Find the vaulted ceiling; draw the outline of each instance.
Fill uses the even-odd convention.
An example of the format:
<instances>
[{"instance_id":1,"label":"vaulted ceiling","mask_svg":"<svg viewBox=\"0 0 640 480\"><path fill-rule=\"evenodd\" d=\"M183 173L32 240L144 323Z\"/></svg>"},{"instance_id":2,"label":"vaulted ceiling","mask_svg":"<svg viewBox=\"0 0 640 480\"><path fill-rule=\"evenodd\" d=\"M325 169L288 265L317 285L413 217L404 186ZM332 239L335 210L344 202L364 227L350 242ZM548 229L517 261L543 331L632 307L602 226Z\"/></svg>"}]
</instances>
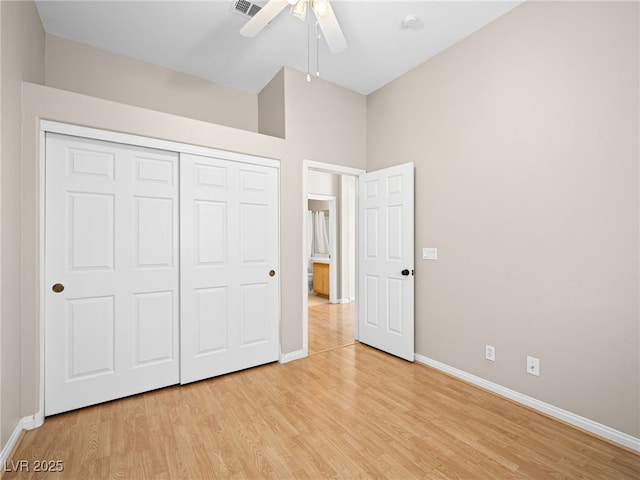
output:
<instances>
[{"instance_id":1,"label":"vaulted ceiling","mask_svg":"<svg viewBox=\"0 0 640 480\"><path fill-rule=\"evenodd\" d=\"M316 41L316 25L310 18L305 23L290 15L287 8L254 38L244 38L238 31L249 19L231 11L237 0L182 1L58 1L40 0L36 2L45 31L50 34L162 66L245 91L259 92L284 65L315 75L317 71L326 80L363 94L369 94L476 31L520 4L523 0L473 1L395 1L333 0L332 5L349 47L340 54L331 54L322 38ZM402 21L411 15L418 18L418 29L402 29ZM255 0L260 5L267 0Z\"/></svg>"}]
</instances>

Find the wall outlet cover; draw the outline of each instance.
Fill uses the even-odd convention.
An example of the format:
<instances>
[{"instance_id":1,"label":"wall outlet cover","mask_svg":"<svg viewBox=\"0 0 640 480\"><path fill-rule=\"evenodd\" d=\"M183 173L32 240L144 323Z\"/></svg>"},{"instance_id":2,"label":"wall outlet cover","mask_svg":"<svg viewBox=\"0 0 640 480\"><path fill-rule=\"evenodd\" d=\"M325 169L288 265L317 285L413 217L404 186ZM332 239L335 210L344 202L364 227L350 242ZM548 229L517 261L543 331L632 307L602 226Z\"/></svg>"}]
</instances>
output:
<instances>
[{"instance_id":1,"label":"wall outlet cover","mask_svg":"<svg viewBox=\"0 0 640 480\"><path fill-rule=\"evenodd\" d=\"M535 376L539 376L540 374L540 362L538 358L527 356L527 373L528 373Z\"/></svg>"},{"instance_id":2,"label":"wall outlet cover","mask_svg":"<svg viewBox=\"0 0 640 480\"><path fill-rule=\"evenodd\" d=\"M495 347L490 345L486 345L485 348L485 358L490 361L495 361Z\"/></svg>"}]
</instances>

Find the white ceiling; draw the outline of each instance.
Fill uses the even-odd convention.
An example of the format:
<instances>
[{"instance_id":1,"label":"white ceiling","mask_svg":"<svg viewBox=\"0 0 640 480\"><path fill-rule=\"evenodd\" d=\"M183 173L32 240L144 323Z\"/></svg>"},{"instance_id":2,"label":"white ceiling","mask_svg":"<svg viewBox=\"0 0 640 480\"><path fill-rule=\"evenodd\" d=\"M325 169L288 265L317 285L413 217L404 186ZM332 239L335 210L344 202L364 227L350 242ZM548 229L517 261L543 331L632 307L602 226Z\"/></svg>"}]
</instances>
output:
<instances>
[{"instance_id":1,"label":"white ceiling","mask_svg":"<svg viewBox=\"0 0 640 480\"><path fill-rule=\"evenodd\" d=\"M61 37L200 77L216 83L255 93L259 92L284 65L306 72L308 61L312 73L316 72L315 28L312 22L305 23L293 17L285 10L264 30L254 38L244 38L238 32L247 19L229 11L234 0L184 1L60 1L40 0L36 2L45 31L49 34ZM520 4L523 0L469 1L440 0L400 1L332 0L332 4L349 46L346 51L335 55L330 54L323 40L319 42L319 69L321 78L363 94L369 94L459 41ZM399 25L407 15L415 15L422 20L424 26L420 31L402 30ZM311 30L311 48L308 49L307 34Z\"/></svg>"}]
</instances>

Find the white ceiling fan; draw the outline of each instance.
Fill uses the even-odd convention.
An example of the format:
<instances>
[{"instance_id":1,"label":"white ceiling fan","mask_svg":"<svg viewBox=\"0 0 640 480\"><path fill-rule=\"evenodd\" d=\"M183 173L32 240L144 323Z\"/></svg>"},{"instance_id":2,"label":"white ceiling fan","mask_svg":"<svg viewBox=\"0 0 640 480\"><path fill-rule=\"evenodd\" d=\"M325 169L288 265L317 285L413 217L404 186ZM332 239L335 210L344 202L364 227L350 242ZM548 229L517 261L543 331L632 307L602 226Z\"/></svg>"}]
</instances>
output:
<instances>
[{"instance_id":1,"label":"white ceiling fan","mask_svg":"<svg viewBox=\"0 0 640 480\"><path fill-rule=\"evenodd\" d=\"M270 0L240 29L240 34L246 37L253 37L256 35L281 12L288 6L290 6L290 13L294 16L302 20L306 20L310 4L312 10L316 18L331 53L338 53L344 51L347 47L347 43L330 3L329 0Z\"/></svg>"}]
</instances>

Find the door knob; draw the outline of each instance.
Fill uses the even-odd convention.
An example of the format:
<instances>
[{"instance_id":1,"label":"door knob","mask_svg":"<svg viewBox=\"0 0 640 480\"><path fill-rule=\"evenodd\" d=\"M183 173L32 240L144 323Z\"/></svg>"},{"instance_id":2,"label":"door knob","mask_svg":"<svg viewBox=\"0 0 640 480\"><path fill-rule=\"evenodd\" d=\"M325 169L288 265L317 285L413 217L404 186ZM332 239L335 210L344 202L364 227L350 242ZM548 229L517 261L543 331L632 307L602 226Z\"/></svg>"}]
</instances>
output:
<instances>
[{"instance_id":1,"label":"door knob","mask_svg":"<svg viewBox=\"0 0 640 480\"><path fill-rule=\"evenodd\" d=\"M276 273L274 270L270 270L269 272L269 276L272 277L274 277Z\"/></svg>"},{"instance_id":2,"label":"door knob","mask_svg":"<svg viewBox=\"0 0 640 480\"><path fill-rule=\"evenodd\" d=\"M53 292L57 293L61 293L64 289L65 288L63 284L59 283L57 283L52 286L52 288Z\"/></svg>"},{"instance_id":3,"label":"door knob","mask_svg":"<svg viewBox=\"0 0 640 480\"><path fill-rule=\"evenodd\" d=\"M411 272L407 269L403 269L405 270L402 270L401 274L404 276L408 276L410 273Z\"/></svg>"}]
</instances>

